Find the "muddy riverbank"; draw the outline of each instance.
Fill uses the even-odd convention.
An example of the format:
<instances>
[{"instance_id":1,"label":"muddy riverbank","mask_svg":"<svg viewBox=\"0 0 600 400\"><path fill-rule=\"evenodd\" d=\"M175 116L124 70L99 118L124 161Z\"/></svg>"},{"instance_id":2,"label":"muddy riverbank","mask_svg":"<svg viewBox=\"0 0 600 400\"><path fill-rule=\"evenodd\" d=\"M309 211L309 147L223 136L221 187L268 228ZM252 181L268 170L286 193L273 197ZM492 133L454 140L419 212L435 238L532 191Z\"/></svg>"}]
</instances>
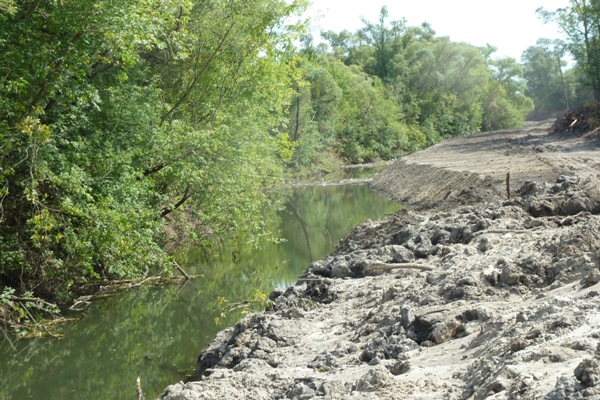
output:
<instances>
[{"instance_id":1,"label":"muddy riverbank","mask_svg":"<svg viewBox=\"0 0 600 400\"><path fill-rule=\"evenodd\" d=\"M600 250L599 140L595 135L549 135L549 122L528 125L522 130L493 132L450 140L398 161L373 180L372 186L410 207L377 223L369 220L353 229L330 256L313 264L294 286L272 292L273 306L269 310L247 316L231 328L221 332L199 356L196 372L190 381L169 386L163 399L323 399L559 399L600 398ZM506 192L506 173L510 173L510 200Z\"/></svg>"}]
</instances>

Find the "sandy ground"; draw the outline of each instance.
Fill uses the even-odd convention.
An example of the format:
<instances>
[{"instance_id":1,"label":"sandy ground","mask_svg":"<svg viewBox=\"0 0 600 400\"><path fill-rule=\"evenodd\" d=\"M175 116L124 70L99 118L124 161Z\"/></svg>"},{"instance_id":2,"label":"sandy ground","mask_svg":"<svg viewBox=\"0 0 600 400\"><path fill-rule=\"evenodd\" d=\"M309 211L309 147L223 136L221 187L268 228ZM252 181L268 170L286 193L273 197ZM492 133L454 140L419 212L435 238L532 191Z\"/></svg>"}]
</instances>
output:
<instances>
[{"instance_id":1,"label":"sandy ground","mask_svg":"<svg viewBox=\"0 0 600 400\"><path fill-rule=\"evenodd\" d=\"M529 124L523 130L495 132L453 139L398 161L375 179L372 186L409 205L408 209L386 219L357 226L328 258L314 263L294 287L272 292L272 309L251 315L221 333L200 355L195 376L187 383L181 382L166 389L163 399L526 399L600 399L600 204L598 138L593 134L582 136L547 135L548 123ZM506 199L506 172L511 174L511 200Z\"/></svg>"}]
</instances>

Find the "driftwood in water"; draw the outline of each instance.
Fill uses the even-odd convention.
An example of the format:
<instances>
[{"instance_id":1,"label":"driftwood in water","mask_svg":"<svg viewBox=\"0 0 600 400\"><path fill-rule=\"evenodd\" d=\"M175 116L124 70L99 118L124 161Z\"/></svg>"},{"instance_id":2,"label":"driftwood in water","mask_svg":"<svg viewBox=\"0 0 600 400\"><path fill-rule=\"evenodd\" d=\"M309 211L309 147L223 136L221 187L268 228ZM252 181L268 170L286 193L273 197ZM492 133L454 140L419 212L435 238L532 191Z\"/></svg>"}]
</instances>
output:
<instances>
[{"instance_id":1,"label":"driftwood in water","mask_svg":"<svg viewBox=\"0 0 600 400\"><path fill-rule=\"evenodd\" d=\"M186 280L190 280L191 278L191 276L175 261L173 261L173 266L184 276Z\"/></svg>"},{"instance_id":2,"label":"driftwood in water","mask_svg":"<svg viewBox=\"0 0 600 400\"><path fill-rule=\"evenodd\" d=\"M151 276L151 277L136 279L128 279L117 281L104 281L94 282L86 287L87 291L94 291L90 289L96 288L96 293L89 295L84 295L77 298L69 308L72 310L80 310L88 306L92 301L114 296L122 291L147 285L163 286L184 281L184 283L188 281L203 276L201 275L190 275L186 273L184 277Z\"/></svg>"}]
</instances>

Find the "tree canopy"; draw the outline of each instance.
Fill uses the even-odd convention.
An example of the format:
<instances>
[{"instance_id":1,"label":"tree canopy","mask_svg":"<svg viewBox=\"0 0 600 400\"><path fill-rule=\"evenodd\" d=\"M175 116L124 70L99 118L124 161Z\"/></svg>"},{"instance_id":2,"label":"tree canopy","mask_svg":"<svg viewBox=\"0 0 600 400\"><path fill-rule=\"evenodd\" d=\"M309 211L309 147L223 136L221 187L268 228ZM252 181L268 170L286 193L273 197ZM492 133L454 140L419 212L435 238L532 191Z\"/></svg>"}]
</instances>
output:
<instances>
[{"instance_id":1,"label":"tree canopy","mask_svg":"<svg viewBox=\"0 0 600 400\"><path fill-rule=\"evenodd\" d=\"M571 74L575 77L569 83L570 90L563 81L563 93L567 99L570 91L577 93L574 103L584 98L591 98L600 102L600 45L599 41L600 31L600 2L593 0L571 0L568 7L558 9L553 11L542 8L538 9L538 14L546 21L556 21L564 34L564 43L554 47L553 52L560 58L567 50L572 56L576 64ZM583 88L590 88L591 96L583 93ZM549 49L549 43L542 41L541 45Z\"/></svg>"},{"instance_id":2,"label":"tree canopy","mask_svg":"<svg viewBox=\"0 0 600 400\"><path fill-rule=\"evenodd\" d=\"M72 287L90 280L144 275L150 270L169 266L169 257L163 249L165 225L185 230L188 238L205 244L222 242L239 230L262 231L256 209L268 201L263 189L276 183L282 168L277 130L286 113L293 73L289 50L299 27L285 20L303 9L302 1L264 0L193 1L167 0L92 0L70 1L35 1L1 2L0 17L0 143L0 290L10 289L60 300L69 294Z\"/></svg>"},{"instance_id":3,"label":"tree canopy","mask_svg":"<svg viewBox=\"0 0 600 400\"><path fill-rule=\"evenodd\" d=\"M449 38L437 36L429 23L414 27L408 26L405 20L390 20L388 12L384 6L376 22L363 20L363 27L355 32L323 32L322 36L326 42L315 45L310 37L305 37L301 45L299 66L302 76L298 82L289 125L289 137L296 150L293 158L296 164L311 164L321 152L315 150L329 147L344 159L354 163L393 158L422 148L448 137L479 132L485 130L517 127L523 123L526 115L533 109L533 103L527 95L522 67L513 59L493 59L494 48L489 47L480 48L464 43L452 42Z\"/></svg>"}]
</instances>

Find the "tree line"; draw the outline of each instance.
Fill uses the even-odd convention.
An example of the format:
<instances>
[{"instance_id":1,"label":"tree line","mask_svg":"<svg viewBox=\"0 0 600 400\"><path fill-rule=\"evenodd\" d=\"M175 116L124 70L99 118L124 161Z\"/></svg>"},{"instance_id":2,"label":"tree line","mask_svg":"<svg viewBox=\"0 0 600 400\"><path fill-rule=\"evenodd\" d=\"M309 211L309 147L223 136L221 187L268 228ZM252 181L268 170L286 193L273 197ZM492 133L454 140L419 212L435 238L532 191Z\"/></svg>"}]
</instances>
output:
<instances>
[{"instance_id":1,"label":"tree line","mask_svg":"<svg viewBox=\"0 0 600 400\"><path fill-rule=\"evenodd\" d=\"M585 88L573 77L592 76L593 67L565 71L562 82L556 76L564 65L555 43L543 42L527 51L521 64L512 58L495 58L493 46L481 48L437 36L431 25L408 26L405 20L391 20L385 7L377 21L365 21L357 32L323 32L325 42L315 44L299 17L307 5L304 0L0 0L0 263L0 307L27 318L10 298L33 296L60 303L68 302L75 288L94 281L138 277L169 269L173 258L168 245L176 237L205 248L216 247L239 235L267 235L259 210L273 201L266 190L282 183L289 175L332 159L355 163L394 158L423 148L445 138L488 130L519 127L530 112L545 115L558 111L569 96L573 103L586 97ZM593 49L582 53L563 46L574 54L578 63L592 59ZM596 41L570 39L572 46Z\"/></svg>"},{"instance_id":2,"label":"tree line","mask_svg":"<svg viewBox=\"0 0 600 400\"><path fill-rule=\"evenodd\" d=\"M305 37L300 48L298 65L303 79L297 84L290 122L290 138L298 146L295 156L298 163L310 162L315 153L321 151L316 144L331 149L344 159L357 163L396 157L425 147L445 138L488 130L520 126L533 107L533 102L527 95L522 66L512 58L493 58L495 50L492 46L481 48L465 43L452 42L448 37L437 36L431 26L426 23L416 27L408 26L405 20L390 20L385 6L376 22L363 21L365 27L355 32L324 32L323 36L328 42L315 45L310 37Z\"/></svg>"}]
</instances>

